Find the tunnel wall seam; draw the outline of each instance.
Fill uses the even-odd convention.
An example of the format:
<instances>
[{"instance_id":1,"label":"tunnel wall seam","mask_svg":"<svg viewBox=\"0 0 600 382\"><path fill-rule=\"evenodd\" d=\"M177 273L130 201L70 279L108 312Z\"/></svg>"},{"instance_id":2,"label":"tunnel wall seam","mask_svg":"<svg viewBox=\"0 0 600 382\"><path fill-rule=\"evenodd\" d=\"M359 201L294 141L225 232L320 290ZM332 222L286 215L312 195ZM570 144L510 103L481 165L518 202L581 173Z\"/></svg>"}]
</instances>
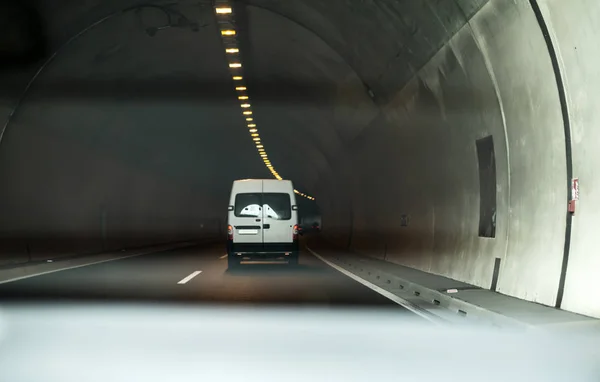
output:
<instances>
[{"instance_id":1,"label":"tunnel wall seam","mask_svg":"<svg viewBox=\"0 0 600 382\"><path fill-rule=\"evenodd\" d=\"M572 147L571 138L571 127L570 116L566 92L561 66L553 39L537 0L530 0L531 6L535 14L546 43L553 68L559 96L564 126L566 161L566 180L567 198L565 204L572 199L571 191L571 181L573 177ZM563 300L569 257L571 243L572 215L568 210L566 213L566 226L563 258L556 300L555 307L560 308Z\"/></svg>"},{"instance_id":2,"label":"tunnel wall seam","mask_svg":"<svg viewBox=\"0 0 600 382\"><path fill-rule=\"evenodd\" d=\"M579 199L576 203L576 210L572 217L571 238L568 264L561 308L586 315L600 318L600 279L598 279L600 238L598 234L598 214L600 210L600 178L598 174L600 131L597 127L600 123L600 116L597 111L598 88L600 90L600 47L598 43L600 36L600 2L593 0L580 0L576 2L565 2L561 0L537 0L555 47L566 91L565 95L569 111L573 167L573 177L580 179Z\"/></svg>"}]
</instances>

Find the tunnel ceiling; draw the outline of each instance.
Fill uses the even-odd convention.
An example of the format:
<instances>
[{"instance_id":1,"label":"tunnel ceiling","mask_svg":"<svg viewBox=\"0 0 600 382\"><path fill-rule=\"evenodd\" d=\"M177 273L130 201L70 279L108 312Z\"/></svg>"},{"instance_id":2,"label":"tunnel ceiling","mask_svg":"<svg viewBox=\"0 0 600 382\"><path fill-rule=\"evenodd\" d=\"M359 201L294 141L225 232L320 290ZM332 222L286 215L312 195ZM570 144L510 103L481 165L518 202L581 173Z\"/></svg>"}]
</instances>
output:
<instances>
[{"instance_id":1,"label":"tunnel ceiling","mask_svg":"<svg viewBox=\"0 0 600 382\"><path fill-rule=\"evenodd\" d=\"M234 178L271 177L257 156L245 130L222 50L211 2L185 1L175 2L98 1L60 1L31 3L42 19L47 57L55 51L57 55L35 80L8 127L5 137L4 155L20 155L7 143L21 134L32 142L55 141L70 142L86 152L102 153L141 172L158 173L175 183L221 195ZM256 116L271 159L283 177L293 179L299 187L311 193L332 175L333 161L352 154L346 148L378 114L378 108L388 102L485 1L481 0L428 1L272 0L249 0L236 3L236 17L241 30L240 42ZM166 4L198 27L196 32L187 25L161 30L151 37L146 29L167 23L164 12L150 6ZM24 171L34 171L33 164L22 158ZM143 6L136 11L120 12L135 6ZM39 160L43 162L53 161L52 155ZM21 81L8 87L18 89Z\"/></svg>"}]
</instances>

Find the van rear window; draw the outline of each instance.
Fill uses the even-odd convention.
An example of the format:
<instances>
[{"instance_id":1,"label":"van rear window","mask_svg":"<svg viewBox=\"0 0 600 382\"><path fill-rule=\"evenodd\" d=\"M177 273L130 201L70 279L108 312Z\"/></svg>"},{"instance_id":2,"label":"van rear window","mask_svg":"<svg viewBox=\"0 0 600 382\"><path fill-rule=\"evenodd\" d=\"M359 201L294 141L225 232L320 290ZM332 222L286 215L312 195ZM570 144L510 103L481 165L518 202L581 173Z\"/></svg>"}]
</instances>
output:
<instances>
[{"instance_id":1,"label":"van rear window","mask_svg":"<svg viewBox=\"0 0 600 382\"><path fill-rule=\"evenodd\" d=\"M236 217L261 217L262 215L261 207L262 203L262 193L245 193L241 194L236 195L234 211Z\"/></svg>"},{"instance_id":2,"label":"van rear window","mask_svg":"<svg viewBox=\"0 0 600 382\"><path fill-rule=\"evenodd\" d=\"M265 217L272 218L278 220L287 220L291 219L291 202L289 194L281 193L264 193L263 196L263 201L264 213Z\"/></svg>"},{"instance_id":3,"label":"van rear window","mask_svg":"<svg viewBox=\"0 0 600 382\"><path fill-rule=\"evenodd\" d=\"M289 194L285 193L243 193L236 195L234 211L236 217L263 217L267 217L278 220L287 220L291 219L291 200Z\"/></svg>"}]
</instances>

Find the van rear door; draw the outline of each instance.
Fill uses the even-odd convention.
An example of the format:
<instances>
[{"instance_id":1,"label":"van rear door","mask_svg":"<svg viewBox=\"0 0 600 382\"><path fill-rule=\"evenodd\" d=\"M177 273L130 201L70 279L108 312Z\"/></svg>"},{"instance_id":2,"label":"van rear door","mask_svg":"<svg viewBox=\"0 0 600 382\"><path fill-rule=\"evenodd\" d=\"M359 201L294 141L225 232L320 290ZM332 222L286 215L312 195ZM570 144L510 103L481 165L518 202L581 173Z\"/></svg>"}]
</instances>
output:
<instances>
[{"instance_id":1,"label":"van rear door","mask_svg":"<svg viewBox=\"0 0 600 382\"><path fill-rule=\"evenodd\" d=\"M250 181L248 182L241 182L234 187L234 192L232 196L233 209L230 213L229 220L229 224L233 226L234 232L234 243L263 244L263 238L262 205L263 204L262 181Z\"/></svg>"},{"instance_id":2,"label":"van rear door","mask_svg":"<svg viewBox=\"0 0 600 382\"><path fill-rule=\"evenodd\" d=\"M263 224L263 240L265 244L278 243L293 243L293 227L297 223L295 217L297 212L292 210L292 205L295 204L295 198L293 192L293 187L290 182L272 181L263 181L263 198L262 202Z\"/></svg>"}]
</instances>

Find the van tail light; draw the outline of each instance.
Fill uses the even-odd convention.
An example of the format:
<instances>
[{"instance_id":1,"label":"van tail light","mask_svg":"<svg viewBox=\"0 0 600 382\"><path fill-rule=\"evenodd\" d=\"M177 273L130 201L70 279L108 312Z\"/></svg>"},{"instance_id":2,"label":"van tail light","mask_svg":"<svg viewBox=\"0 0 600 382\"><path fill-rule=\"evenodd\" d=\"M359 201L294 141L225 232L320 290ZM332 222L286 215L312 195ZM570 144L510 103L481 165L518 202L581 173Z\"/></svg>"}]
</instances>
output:
<instances>
[{"instance_id":1,"label":"van tail light","mask_svg":"<svg viewBox=\"0 0 600 382\"><path fill-rule=\"evenodd\" d=\"M293 240L297 240L298 239L299 227L298 225L294 225L293 230Z\"/></svg>"},{"instance_id":2,"label":"van tail light","mask_svg":"<svg viewBox=\"0 0 600 382\"><path fill-rule=\"evenodd\" d=\"M233 241L234 235L233 227L230 225L228 225L228 240Z\"/></svg>"}]
</instances>

